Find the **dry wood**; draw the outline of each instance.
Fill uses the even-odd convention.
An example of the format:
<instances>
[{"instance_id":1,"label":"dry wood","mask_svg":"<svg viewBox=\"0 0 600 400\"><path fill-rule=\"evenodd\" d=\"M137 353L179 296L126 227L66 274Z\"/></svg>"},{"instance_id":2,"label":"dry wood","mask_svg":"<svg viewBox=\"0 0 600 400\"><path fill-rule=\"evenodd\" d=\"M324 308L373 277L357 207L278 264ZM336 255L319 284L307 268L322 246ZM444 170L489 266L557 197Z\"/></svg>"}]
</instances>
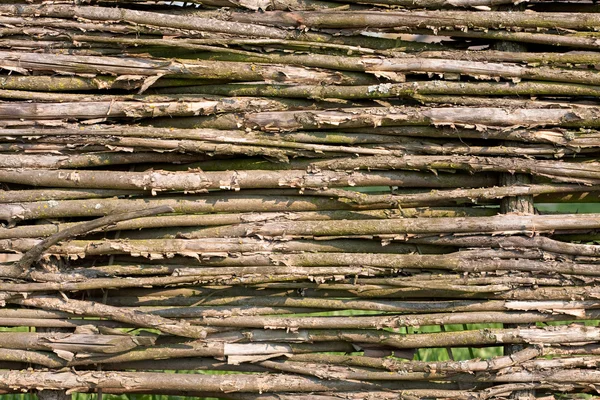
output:
<instances>
[{"instance_id":1,"label":"dry wood","mask_svg":"<svg viewBox=\"0 0 600 400\"><path fill-rule=\"evenodd\" d=\"M233 190L263 188L297 187L302 188L308 187L381 186L434 187L486 186L494 183L494 176L479 175L475 178L453 174L448 176L414 172L387 171L383 172L346 172L324 171L312 173L303 170L277 171L254 171L196 172L168 172L162 171L140 172L75 170L61 170L57 171L29 169L0 169L0 182L25 184L58 188L78 188L140 190L156 192L177 190L190 192L217 189Z\"/></svg>"},{"instance_id":2,"label":"dry wood","mask_svg":"<svg viewBox=\"0 0 600 400\"><path fill-rule=\"evenodd\" d=\"M262 24L273 26L292 27L305 26L311 28L347 29L382 28L396 28L400 27L417 28L425 27L436 28L455 27L499 29L504 28L545 28L554 29L558 27L565 29L582 30L587 30L600 23L597 15L593 13L545 13L535 14L485 11L476 13L464 11L418 11L390 12L384 13L373 11L344 11L332 13L325 11L290 12L278 11L265 12L264 18L259 14L232 12L228 16L229 20L243 23Z\"/></svg>"},{"instance_id":3,"label":"dry wood","mask_svg":"<svg viewBox=\"0 0 600 400\"><path fill-rule=\"evenodd\" d=\"M0 7L0 208L0 326L21 328L0 333L0 394L37 390L41 398L81 392L104 394L166 394L237 399L352 400L442 398L476 400L562 396L567 399L592 393L600 383L600 331L592 321L600 319L600 215L579 213L600 199L598 96L600 92L598 5L537 0L518 5L502 0L318 0L193 0L193 7L151 0L30 1L6 0ZM544 214L541 202L559 202L570 210ZM204 373L177 374L144 371L183 370ZM484 359L475 347L497 356ZM468 360L458 357L467 346Z\"/></svg>"},{"instance_id":4,"label":"dry wood","mask_svg":"<svg viewBox=\"0 0 600 400\"><path fill-rule=\"evenodd\" d=\"M570 127L597 127L599 110L594 106L582 108L558 109L544 109L534 108L528 109L476 108L461 107L443 108L378 107L315 111L289 111L236 114L227 114L211 117L193 117L176 121L157 119L153 126L169 125L185 128L239 129L240 127L271 132L324 129L357 128L379 126L454 125L480 125L484 130L486 126L547 126Z\"/></svg>"},{"instance_id":5,"label":"dry wood","mask_svg":"<svg viewBox=\"0 0 600 400\"><path fill-rule=\"evenodd\" d=\"M27 251L17 263L16 267L21 268L25 270L31 267L41 256L50 247L62 241L68 240L78 236L86 234L92 231L118 222L132 219L160 214L170 213L174 211L171 207L165 206L152 209L142 210L134 212L112 215L104 217L91 221L78 224L54 234L41 242L34 247Z\"/></svg>"},{"instance_id":6,"label":"dry wood","mask_svg":"<svg viewBox=\"0 0 600 400\"><path fill-rule=\"evenodd\" d=\"M125 312L119 308L107 305L92 302L45 296L46 297L31 297L23 299L16 299L10 300L15 304L44 309L64 311L73 314L94 317L108 318L112 320L129 323L135 326L139 326L156 329L162 332L169 333L175 335L193 338L204 338L207 331L199 327L192 326L188 323L181 321L177 321L136 311Z\"/></svg>"}]
</instances>

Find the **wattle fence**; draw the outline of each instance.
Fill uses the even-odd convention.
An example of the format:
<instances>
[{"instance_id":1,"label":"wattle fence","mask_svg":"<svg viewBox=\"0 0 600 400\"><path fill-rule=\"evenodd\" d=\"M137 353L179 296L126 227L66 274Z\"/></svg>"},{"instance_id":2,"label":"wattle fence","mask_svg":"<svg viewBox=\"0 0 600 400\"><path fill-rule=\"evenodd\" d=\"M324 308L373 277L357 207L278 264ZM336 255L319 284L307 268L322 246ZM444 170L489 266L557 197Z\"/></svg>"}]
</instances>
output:
<instances>
[{"instance_id":1,"label":"wattle fence","mask_svg":"<svg viewBox=\"0 0 600 400\"><path fill-rule=\"evenodd\" d=\"M1 1L0 9L0 328L0 395L30 392L42 399L66 399L74 393L94 393L95 399L117 394L153 394L259 400L476 399L580 399L600 392L600 157L600 6L588 1L434 0L194 0L184 3L136 0Z\"/></svg>"}]
</instances>

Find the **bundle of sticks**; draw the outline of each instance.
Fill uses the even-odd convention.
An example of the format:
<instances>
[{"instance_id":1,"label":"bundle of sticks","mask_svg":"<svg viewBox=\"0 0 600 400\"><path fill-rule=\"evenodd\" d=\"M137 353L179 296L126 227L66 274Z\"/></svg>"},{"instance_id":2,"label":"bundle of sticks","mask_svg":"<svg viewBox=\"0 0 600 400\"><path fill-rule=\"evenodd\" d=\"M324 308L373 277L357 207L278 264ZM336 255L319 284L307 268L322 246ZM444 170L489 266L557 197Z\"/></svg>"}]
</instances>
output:
<instances>
[{"instance_id":1,"label":"bundle of sticks","mask_svg":"<svg viewBox=\"0 0 600 400\"><path fill-rule=\"evenodd\" d=\"M600 86L600 9L588 1L436 0L196 0L184 3L140 0L8 0L0 9L0 327L0 394L36 391L40 397L86 393L112 394L145 393L233 399L440 399L573 398L597 392L600 380L600 206Z\"/></svg>"}]
</instances>

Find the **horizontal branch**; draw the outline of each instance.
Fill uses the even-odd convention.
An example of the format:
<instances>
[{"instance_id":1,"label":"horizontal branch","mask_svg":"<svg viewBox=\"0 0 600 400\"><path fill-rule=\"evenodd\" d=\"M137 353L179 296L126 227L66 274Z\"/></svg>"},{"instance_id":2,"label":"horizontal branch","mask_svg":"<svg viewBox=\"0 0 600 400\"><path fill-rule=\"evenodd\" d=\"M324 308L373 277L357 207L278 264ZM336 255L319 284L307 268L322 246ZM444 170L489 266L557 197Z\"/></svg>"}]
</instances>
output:
<instances>
[{"instance_id":1,"label":"horizontal branch","mask_svg":"<svg viewBox=\"0 0 600 400\"><path fill-rule=\"evenodd\" d=\"M469 189L440 190L427 192L423 191L410 191L406 194L371 194L339 189L306 190L310 194L338 198L357 205L372 206L386 204L391 208L400 207L411 207L458 204L473 204L484 203L494 200L508 197L533 195L538 202L571 202L578 198L585 202L595 202L598 186L587 186L572 184L521 184L517 185ZM548 201L550 199L555 201Z\"/></svg>"},{"instance_id":2,"label":"horizontal branch","mask_svg":"<svg viewBox=\"0 0 600 400\"><path fill-rule=\"evenodd\" d=\"M109 305L85 301L68 299L68 300L55 297L43 296L45 297L30 297L22 299L11 299L11 303L25 306L39 308L47 310L55 310L62 311L81 316L106 318L117 321L143 327L156 329L162 332L184 337L197 338L202 338L206 337L206 330L199 327L192 326L188 323L169 319L136 311L128 311Z\"/></svg>"},{"instance_id":3,"label":"horizontal branch","mask_svg":"<svg viewBox=\"0 0 600 400\"><path fill-rule=\"evenodd\" d=\"M481 329L451 332L423 333L408 335L383 331L367 330L299 330L293 333L288 333L289 340L320 342L336 341L340 340L355 343L365 343L383 345L398 348L418 348L451 347L459 345L460 347L471 346L487 346L505 343L512 344L563 344L590 341L596 341L599 334L599 329L574 325L566 327L528 328L506 329ZM271 335L281 338L284 333L277 331L250 331L246 333L256 333L256 337L249 340L263 340ZM242 332L238 334L226 333L232 338L242 336Z\"/></svg>"},{"instance_id":4,"label":"horizontal branch","mask_svg":"<svg viewBox=\"0 0 600 400\"><path fill-rule=\"evenodd\" d=\"M600 315L600 310L587 310L580 313L552 314L532 312L503 312L489 311L483 312L416 314L403 316L395 315L370 316L336 317L330 317L259 316L220 318L205 317L201 319L189 321L194 324L209 327L225 327L265 329L282 329L286 330L307 329L358 329L362 330L422 326L435 326L453 324L486 324L497 323L532 324L540 322L567 321L582 319L597 319Z\"/></svg>"},{"instance_id":5,"label":"horizontal branch","mask_svg":"<svg viewBox=\"0 0 600 400\"><path fill-rule=\"evenodd\" d=\"M428 27L445 28L443 27L500 29L513 28L546 28L551 29L560 28L578 30L589 30L593 26L600 25L600 17L594 13L538 13L531 15L520 12L484 11L480 12L458 11L411 11L393 12L359 11L341 11L334 14L326 11L302 11L296 12L276 11L266 12L263 19L259 14L233 12L228 16L230 21L234 21L251 24L261 24L282 27L294 27L305 26L310 28L347 29L366 29L407 27L412 28Z\"/></svg>"},{"instance_id":6,"label":"horizontal branch","mask_svg":"<svg viewBox=\"0 0 600 400\"><path fill-rule=\"evenodd\" d=\"M430 0L422 1L416 4L410 0L346 0L343 2L314 1L293 0L276 0L269 4L248 3L238 0L192 0L190 3L216 7L222 7L243 8L255 11L259 9L270 10L314 10L341 7L346 3L353 4L364 4L396 6L400 6L410 8L445 8L462 7L495 6L505 4L514 4L509 0L459 0L455 1L441 0ZM132 3L143 2L143 0L109 0L118 3ZM257 8L260 4L261 8Z\"/></svg>"},{"instance_id":7,"label":"horizontal branch","mask_svg":"<svg viewBox=\"0 0 600 400\"><path fill-rule=\"evenodd\" d=\"M505 63L488 61L469 60L468 55L472 52L464 53L456 52L463 57L438 58L412 57L402 53L398 58L393 53L391 57L349 57L321 54L317 56L313 55L292 54L292 55L269 54L258 57L244 56L244 60L250 62L265 62L343 70L347 71L379 73L420 73L445 74L456 74L470 76L479 79L490 79L494 77L500 77L518 81L522 79L552 82L563 82L578 83L586 85L597 85L600 81L600 76L597 72L572 68L567 69L558 67L534 66L527 67L517 64L518 60L512 59L513 63ZM492 52L490 57L496 57L498 61L511 57L515 57L516 52L509 56ZM560 66L560 56L556 56L555 63ZM215 55L216 58L231 59L223 55ZM591 57L587 52L581 60ZM554 59L549 53L545 53L547 58ZM384 91L386 86L380 86Z\"/></svg>"},{"instance_id":8,"label":"horizontal branch","mask_svg":"<svg viewBox=\"0 0 600 400\"><path fill-rule=\"evenodd\" d=\"M188 238L212 237L223 236L238 237L254 235L260 237L286 237L301 236L305 237L358 235L405 234L457 233L520 234L546 233L564 229L600 229L600 214L562 214L560 215L500 215L488 217L448 218L422 219L383 220L307 221L279 222L269 222L260 224L243 224L238 226L201 229L182 236Z\"/></svg>"},{"instance_id":9,"label":"horizontal branch","mask_svg":"<svg viewBox=\"0 0 600 400\"><path fill-rule=\"evenodd\" d=\"M570 47L574 48L596 50L600 47L599 43L595 42L595 38L568 34L564 35L556 33L549 33L496 30L461 30L453 28L441 29L436 33L438 34L455 38L468 38L488 40L494 40L522 43L527 43L550 46ZM569 59L568 52L564 53L557 53L556 57L550 57L557 61L561 59ZM529 62L537 57L532 53L518 53L514 54L530 54L524 57L522 61ZM420 33L429 34L434 33L429 29L415 29L413 33Z\"/></svg>"},{"instance_id":10,"label":"horizontal branch","mask_svg":"<svg viewBox=\"0 0 600 400\"><path fill-rule=\"evenodd\" d=\"M0 118L5 119L41 120L50 119L54 120L65 119L134 119L168 117L180 117L206 115L221 113L249 111L287 110L297 108L311 107L311 102L299 101L274 100L266 98L235 97L237 98L197 98L192 101L158 101L154 102L130 101L88 101L57 103L34 103L14 102L0 104Z\"/></svg>"},{"instance_id":11,"label":"horizontal branch","mask_svg":"<svg viewBox=\"0 0 600 400\"><path fill-rule=\"evenodd\" d=\"M382 276L390 273L386 269L365 267L289 267L285 268L269 266L264 266L204 268L190 268L171 266L157 267L142 265L120 265L92 268L88 270L80 270L75 273L37 273L27 274L37 282L27 283L0 283L0 290L12 292L24 292L75 291L148 287L175 286L187 284L204 284L219 283L226 284L227 280L250 283L252 278L269 277L268 281L286 281L291 279L298 280L337 278L345 276ZM20 278L29 277L24 274L14 273L11 267L7 274L7 267L0 268L0 273L5 277ZM174 276L146 277L137 277L133 279L127 279L142 275L170 275ZM97 276L126 276L115 278L102 278Z\"/></svg>"},{"instance_id":12,"label":"horizontal branch","mask_svg":"<svg viewBox=\"0 0 600 400\"><path fill-rule=\"evenodd\" d=\"M302 170L268 171L180 172L167 172L163 171L139 172L75 170L48 170L22 169L16 170L0 169L0 182L13 183L60 188L123 189L127 190L164 191L172 190L183 191L204 191L212 189L238 190L242 189L296 187L300 188L311 187L376 186L437 187L479 187L495 184L495 177L487 175L474 176L451 174L438 175L416 172L387 171L383 172L344 172L326 171L311 173Z\"/></svg>"},{"instance_id":13,"label":"horizontal branch","mask_svg":"<svg viewBox=\"0 0 600 400\"><path fill-rule=\"evenodd\" d=\"M378 83L374 77L350 72L330 71L295 66L258 63L249 64L223 61L197 61L192 64L188 63L162 60L151 60L140 58L100 57L0 51L0 66L4 68L16 68L22 72L29 71L44 71L48 72L61 71L68 73L134 76L136 80L149 84L163 76L170 77L225 81L270 81L279 82L315 84L325 83L334 84L373 84Z\"/></svg>"},{"instance_id":14,"label":"horizontal branch","mask_svg":"<svg viewBox=\"0 0 600 400\"><path fill-rule=\"evenodd\" d=\"M331 98L348 99L372 99L400 97L412 97L417 94L459 95L466 96L498 96L551 95L572 97L577 96L598 96L600 92L600 87L580 84L549 82L534 82L530 81L515 83L501 82L457 82L438 80L440 81L420 81L401 83L383 83L378 85L334 86L308 85L240 84L212 85L203 85L154 89L153 92L161 94L189 94L193 93L207 95L238 96L256 96L294 98L323 99Z\"/></svg>"},{"instance_id":15,"label":"horizontal branch","mask_svg":"<svg viewBox=\"0 0 600 400\"><path fill-rule=\"evenodd\" d=\"M600 265L592 263L581 263L570 261L542 261L525 258L517 258L519 253L496 251L488 251L489 256L474 257L474 253L464 252L443 255L383 254L355 253L319 253L285 254L272 253L244 255L233 257L226 254L202 253L193 248L193 242L186 245L186 241L170 240L144 240L140 241L112 241L108 242L78 241L49 249L48 253L67 257L75 255L79 257L122 254L160 259L177 255L187 257L189 265L224 266L251 266L282 265L306 267L317 267L359 265L389 269L393 271L408 269L444 270L465 272L498 271L522 271L526 272L575 274L590 276L600 275ZM3 240L1 244L4 250L22 251L36 244L24 239L11 241L8 245ZM16 278L21 276L13 266L4 266L0 272L3 276ZM497 259L503 256L512 259Z\"/></svg>"},{"instance_id":16,"label":"horizontal branch","mask_svg":"<svg viewBox=\"0 0 600 400\"><path fill-rule=\"evenodd\" d=\"M156 307L146 306L134 308L135 310L170 318L199 318L223 315L230 309L230 316L261 315L267 312L287 311L291 314L312 310L306 312L318 312L318 310L351 310L405 313L464 313L494 311L536 311L547 314L560 313L567 315L584 315L586 310L599 310L600 302L591 300L587 301L555 301L551 300L529 301L494 300L449 300L432 302L424 301L399 301L391 299L334 299L328 298L257 296L217 297L216 294L202 301L201 305L185 307ZM14 319L63 320L71 318L71 314L64 312L17 308L0 309L0 316L2 320ZM430 281L434 289L441 287L437 281ZM453 284L446 281L446 287L452 290ZM483 287L472 286L474 292ZM94 324L98 321L83 321ZM492 291L496 288L492 287L486 289ZM404 315L409 318L415 314ZM518 283L510 283L516 287ZM404 287L410 287L409 283Z\"/></svg>"},{"instance_id":17,"label":"horizontal branch","mask_svg":"<svg viewBox=\"0 0 600 400\"><path fill-rule=\"evenodd\" d=\"M381 209L392 208L388 205L383 203L375 206L363 206L349 204L344 201L324 197L299 195L295 192L282 195L252 194L229 192L214 194L209 193L202 196L197 195L175 196L165 198L157 197L147 198L70 200L7 204L0 207L0 218L4 220L24 220L67 217L71 216L88 217L101 216L121 212L132 211L166 205L170 206L178 213L188 214L205 213L228 213L277 212L299 212L308 211L312 212L340 210ZM140 193L137 189L134 193Z\"/></svg>"},{"instance_id":18,"label":"horizontal branch","mask_svg":"<svg viewBox=\"0 0 600 400\"><path fill-rule=\"evenodd\" d=\"M461 140L470 139L506 140L523 143L542 143L577 148L600 147L600 135L594 130L568 130L560 128L541 129L537 128L524 129L516 127L509 128L487 127L484 131L473 125L447 127L411 126L346 129L346 132L319 131L313 132L280 132L275 134L240 130L184 129L129 126L125 129L118 125L102 126L98 125L92 126L64 124L64 127L58 128L47 127L43 129L0 129L0 133L9 137L18 137L29 136L33 139L36 138L68 136L102 136L129 137L192 140L204 139L208 141L216 140L220 137L261 139L265 141L279 140L300 143L309 143L351 145L374 143L407 143L406 137L425 137ZM445 140L446 145L452 143Z\"/></svg>"},{"instance_id":19,"label":"horizontal branch","mask_svg":"<svg viewBox=\"0 0 600 400\"><path fill-rule=\"evenodd\" d=\"M213 214L193 214L147 217L118 222L113 225L105 227L102 231L130 230L183 227L204 227L256 222L352 220L377 219L426 218L451 217L484 216L496 215L494 209L458 207L438 207L427 209L404 208L391 210L339 211L312 211L269 213L257 213ZM75 223L64 222L59 224L46 224L24 225L8 228L0 228L0 239L33 238L48 236L75 225ZM232 251L239 251L232 249L251 248L236 246L236 245L251 243L243 240L238 242L229 241L227 248ZM278 244L276 245L282 252L286 248L293 252L295 244L288 241L287 245ZM356 248L356 243L352 244L343 248ZM212 246L218 246L215 241L211 241ZM308 246L298 251L307 251ZM225 240L218 241L225 246ZM213 247L214 250L226 247ZM19 204L23 207L27 207L27 204ZM263 246L267 245L263 242L259 243ZM325 251L323 246L320 251ZM59 207L60 203L54 205Z\"/></svg>"},{"instance_id":20,"label":"horizontal branch","mask_svg":"<svg viewBox=\"0 0 600 400\"><path fill-rule=\"evenodd\" d=\"M600 256L600 246L580 243L570 243L549 238L542 236L527 237L519 236L501 237L495 236L458 236L431 237L413 238L406 238L405 241L411 243L447 246L468 247L519 248L523 249L527 248L538 249L548 252L591 257L596 257Z\"/></svg>"},{"instance_id":21,"label":"horizontal branch","mask_svg":"<svg viewBox=\"0 0 600 400\"><path fill-rule=\"evenodd\" d=\"M228 114L211 117L192 117L175 122L171 120L157 119L153 122L153 126L171 126L181 128L239 129L240 127L271 132L307 130L357 128L379 126L449 125L460 124L483 126L548 126L571 127L595 127L600 126L598 119L599 110L590 106L585 108L557 109L542 109L538 108L526 109L478 108L461 107L443 108L378 107L370 108L343 108L336 110L264 112L232 115Z\"/></svg>"},{"instance_id":22,"label":"horizontal branch","mask_svg":"<svg viewBox=\"0 0 600 400\"><path fill-rule=\"evenodd\" d=\"M355 46L393 48L402 43L394 40L357 35L353 37L348 37L319 32L300 31L271 27L220 20L215 13L197 11L193 14L170 13L135 10L125 8L93 7L66 5L58 5L25 6L21 4L17 6L5 5L0 8L0 13L7 14L17 17L35 17L34 21L43 17L61 18L104 22L111 20L112 24L96 24L113 26L115 21L128 24L129 32L137 33L139 29L155 35L180 37L192 35L200 38L213 35L223 38L223 34L235 36L282 39L316 42L325 42ZM412 45L416 49L430 48L435 46ZM30 23L31 18L25 18L25 24ZM111 28L95 28L105 31ZM66 26L77 29L77 26ZM124 28L119 27L121 34Z\"/></svg>"},{"instance_id":23,"label":"horizontal branch","mask_svg":"<svg viewBox=\"0 0 600 400\"><path fill-rule=\"evenodd\" d=\"M86 199L119 197L124 196L140 194L144 192L135 192L127 190L112 190L90 189L33 189L29 190L6 190L0 191L0 203L21 203L41 201L58 200Z\"/></svg>"},{"instance_id":24,"label":"horizontal branch","mask_svg":"<svg viewBox=\"0 0 600 400\"><path fill-rule=\"evenodd\" d=\"M532 346L510 355L493 357L486 360L444 361L431 362L425 361L413 361L405 360L401 361L392 359L384 359L373 357L350 355L316 354L297 354L287 356L287 359L294 362L307 362L312 363L341 365L355 367L362 367L387 370L394 372L404 371L423 372L464 372L497 371L515 365L519 365L544 354L544 350L536 346ZM534 363L539 360L534 360L533 365Z\"/></svg>"},{"instance_id":25,"label":"horizontal branch","mask_svg":"<svg viewBox=\"0 0 600 400\"><path fill-rule=\"evenodd\" d=\"M197 162L206 158L199 155L192 155L176 153L138 152L132 153L106 152L102 153L98 152L66 155L56 155L40 154L32 155L21 152L17 155L7 154L0 154L0 168L73 168L104 167L112 165L126 165L144 163L170 163ZM6 195L3 194L0 198L2 201Z\"/></svg>"},{"instance_id":26,"label":"horizontal branch","mask_svg":"<svg viewBox=\"0 0 600 400\"><path fill-rule=\"evenodd\" d=\"M483 172L500 172L532 174L551 178L555 176L588 179L592 181L598 179L600 184L600 163L590 162L586 163L520 159L522 158L461 156L455 155L450 158L446 156L422 156L406 155L401 157L386 156L382 154L375 156L367 156L351 158L335 158L323 160L296 159L284 164L280 163L273 164L262 160L258 160L248 163L244 163L248 169L293 169L348 170L383 170L396 169L429 171L444 170L460 170L472 173ZM240 162L238 160L221 160L217 161L200 162L198 166L208 166L212 170L226 170Z\"/></svg>"},{"instance_id":27,"label":"horizontal branch","mask_svg":"<svg viewBox=\"0 0 600 400\"><path fill-rule=\"evenodd\" d=\"M47 333L1 332L0 337L0 341L5 349L34 350L56 350L74 353L86 353L113 354L125 352L140 347L152 347L156 341L156 337L142 336L119 335L101 334L59 333L55 332Z\"/></svg>"},{"instance_id":28,"label":"horizontal branch","mask_svg":"<svg viewBox=\"0 0 600 400\"><path fill-rule=\"evenodd\" d=\"M135 392L139 390L160 390L164 392L172 391L177 392L183 391L223 393L236 392L276 392L284 390L290 390L298 392L313 392L335 390L350 390L373 389L381 386L367 382L333 381L319 380L292 375L271 374L259 375L210 375L190 374L178 375L163 373L137 372L76 372L1 371L0 376L0 389L12 389L10 388L56 390L65 389L75 392L84 392L100 389L122 389L126 387L129 392ZM410 386L424 386L414 384Z\"/></svg>"},{"instance_id":29,"label":"horizontal branch","mask_svg":"<svg viewBox=\"0 0 600 400\"><path fill-rule=\"evenodd\" d=\"M468 286L454 285L449 287L447 283L441 285L425 280L423 284L402 285L398 283L394 285L385 285L380 280L373 284L368 283L374 278L359 278L360 284L349 283L275 282L265 282L246 287L249 283L232 285L226 289L215 289L205 286L171 289L128 289L127 293L114 292L107 300L108 304L123 307L154 306L158 307L175 306L191 306L201 304L207 295L223 297L236 296L257 296L274 297L281 296L314 298L318 299L329 298L388 299L421 300L433 298L455 300L483 299L498 300L540 301L551 299L555 301L570 301L574 298L581 300L596 300L599 292L595 286L583 285L576 281L570 280L566 283L574 282L579 286L549 286L532 288L528 285L511 285L501 282L484 286ZM396 278L382 278L389 281ZM231 300L223 300L225 305Z\"/></svg>"},{"instance_id":30,"label":"horizontal branch","mask_svg":"<svg viewBox=\"0 0 600 400\"><path fill-rule=\"evenodd\" d=\"M36 138L26 137L38 145L55 145L72 146L72 142L77 142L82 150L87 146L104 146L108 148L132 149L139 152L154 151L160 152L171 151L202 154L201 159L217 156L241 155L266 157L282 162L288 162L289 158L305 157L312 158L326 158L350 154L367 156L380 155L385 157L400 156L407 154L425 154L444 155L450 153L461 155L537 156L559 158L568 155L592 153L593 142L581 149L558 147L546 144L530 145L516 144L510 147L497 145L487 146L469 143L449 143L433 139L427 141L397 136L376 136L350 137L344 141L350 142L354 139L374 140L377 146L370 143L360 146L352 146L348 143L343 145L311 143L307 139L313 135L304 135L303 141L285 140L264 133L239 135L234 131L218 131L206 134L200 133L192 139L172 140L153 138L106 136L95 137L78 135L70 136L44 136ZM39 160L33 157L20 158L5 156L0 165L16 168L36 168L39 164L46 168L65 167L63 158L48 156ZM10 147L17 151L26 149L19 143L13 143ZM277 169L277 163L263 163L269 170ZM233 162L243 169L245 159L238 159ZM182 162L196 162L190 155L182 158ZM303 136L300 132L285 136ZM176 119L174 123L177 125L185 120ZM204 162L210 167L214 160Z\"/></svg>"}]
</instances>

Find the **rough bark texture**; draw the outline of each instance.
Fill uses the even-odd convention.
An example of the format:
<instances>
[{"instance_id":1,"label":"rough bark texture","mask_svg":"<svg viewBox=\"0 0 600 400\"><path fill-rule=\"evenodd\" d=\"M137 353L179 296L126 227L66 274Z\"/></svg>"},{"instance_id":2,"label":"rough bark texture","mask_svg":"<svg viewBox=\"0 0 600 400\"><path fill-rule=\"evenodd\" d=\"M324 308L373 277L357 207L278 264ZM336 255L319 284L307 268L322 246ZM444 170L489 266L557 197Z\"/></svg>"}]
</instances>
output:
<instances>
[{"instance_id":1,"label":"rough bark texture","mask_svg":"<svg viewBox=\"0 0 600 400\"><path fill-rule=\"evenodd\" d=\"M36 391L41 399L67 400L72 393L117 394L159 394L251 400L517 399L595 396L600 388L600 207L600 54L598 5L583 2L482 0L193 0L200 7L145 0L74 1L6 0L0 7L0 336L0 395Z\"/></svg>"}]
</instances>

